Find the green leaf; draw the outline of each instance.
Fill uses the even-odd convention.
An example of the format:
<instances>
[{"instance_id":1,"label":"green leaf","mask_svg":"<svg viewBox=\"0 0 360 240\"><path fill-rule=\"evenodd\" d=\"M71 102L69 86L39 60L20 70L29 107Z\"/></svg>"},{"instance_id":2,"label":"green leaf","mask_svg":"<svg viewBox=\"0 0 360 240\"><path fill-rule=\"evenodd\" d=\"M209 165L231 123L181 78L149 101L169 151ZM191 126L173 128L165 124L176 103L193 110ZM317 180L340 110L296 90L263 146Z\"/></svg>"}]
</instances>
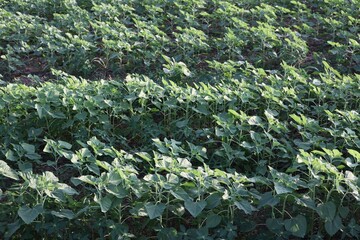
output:
<instances>
[{"instance_id":1,"label":"green leaf","mask_svg":"<svg viewBox=\"0 0 360 240\"><path fill-rule=\"evenodd\" d=\"M206 115L206 116L210 114L210 110L209 112L208 107L207 105L200 105L195 108L196 107L192 107L192 109L196 112L200 114Z\"/></svg>"},{"instance_id":2,"label":"green leaf","mask_svg":"<svg viewBox=\"0 0 360 240\"><path fill-rule=\"evenodd\" d=\"M252 212L258 210L250 204L251 203L246 200L242 200L240 201L236 201L235 204L236 205L238 209L242 210L247 214L251 214Z\"/></svg>"},{"instance_id":3,"label":"green leaf","mask_svg":"<svg viewBox=\"0 0 360 240\"><path fill-rule=\"evenodd\" d=\"M258 205L258 208L260 208L266 205L274 207L272 206L274 206L278 204L279 203L279 199L273 196L272 192L267 192L263 194L262 195Z\"/></svg>"},{"instance_id":4,"label":"green leaf","mask_svg":"<svg viewBox=\"0 0 360 240\"><path fill-rule=\"evenodd\" d=\"M195 218L199 215L206 206L207 202L203 200L198 202L188 201L190 200L186 201L185 202L185 206L186 210L188 210L191 215Z\"/></svg>"},{"instance_id":5,"label":"green leaf","mask_svg":"<svg viewBox=\"0 0 360 240\"><path fill-rule=\"evenodd\" d=\"M152 139L154 143L154 145L159 149L157 150L164 154L168 154L169 153L169 149L168 148L164 146L163 142L161 142L161 140L157 138L153 139Z\"/></svg>"},{"instance_id":6,"label":"green leaf","mask_svg":"<svg viewBox=\"0 0 360 240\"><path fill-rule=\"evenodd\" d=\"M184 158L177 158L179 165L181 168L185 168L188 169L192 167L192 165L190 161Z\"/></svg>"},{"instance_id":7,"label":"green leaf","mask_svg":"<svg viewBox=\"0 0 360 240\"><path fill-rule=\"evenodd\" d=\"M41 212L42 214L43 209L41 205L37 205L33 208L31 208L27 206L23 206L19 208L18 213L19 217L27 224L29 224L33 222L38 216Z\"/></svg>"},{"instance_id":8,"label":"green leaf","mask_svg":"<svg viewBox=\"0 0 360 240\"><path fill-rule=\"evenodd\" d=\"M34 153L32 154L25 154L26 157L31 160L40 160L42 158L41 155L37 154L38 153Z\"/></svg>"},{"instance_id":9,"label":"green leaf","mask_svg":"<svg viewBox=\"0 0 360 240\"><path fill-rule=\"evenodd\" d=\"M339 208L339 213L340 215L343 219L347 217L349 213L350 212L349 207L342 206L340 207Z\"/></svg>"},{"instance_id":10,"label":"green leaf","mask_svg":"<svg viewBox=\"0 0 360 240\"><path fill-rule=\"evenodd\" d=\"M171 184L178 184L179 182L179 177L177 175L170 173L171 174L166 174L166 181Z\"/></svg>"},{"instance_id":11,"label":"green leaf","mask_svg":"<svg viewBox=\"0 0 360 240\"><path fill-rule=\"evenodd\" d=\"M356 162L360 162L360 152L357 151L353 149L348 149L348 153L352 156L358 161Z\"/></svg>"},{"instance_id":12,"label":"green leaf","mask_svg":"<svg viewBox=\"0 0 360 240\"><path fill-rule=\"evenodd\" d=\"M274 185L276 193L278 194L291 193L293 190L292 189L285 186L281 183L277 182L274 182Z\"/></svg>"},{"instance_id":13,"label":"green leaf","mask_svg":"<svg viewBox=\"0 0 360 240\"><path fill-rule=\"evenodd\" d=\"M166 174L166 181L163 187L165 188L163 189L171 189L175 187L179 182L179 177L177 175L170 173L171 174Z\"/></svg>"},{"instance_id":14,"label":"green leaf","mask_svg":"<svg viewBox=\"0 0 360 240\"><path fill-rule=\"evenodd\" d=\"M98 166L99 165L95 165L97 164L93 162L92 163L86 164L86 166L88 169L90 171L96 174L96 175L100 175L100 170Z\"/></svg>"},{"instance_id":15,"label":"green leaf","mask_svg":"<svg viewBox=\"0 0 360 240\"><path fill-rule=\"evenodd\" d=\"M135 154L137 155L143 159L148 162L152 162L152 157L146 152L140 152Z\"/></svg>"},{"instance_id":16,"label":"green leaf","mask_svg":"<svg viewBox=\"0 0 360 240\"><path fill-rule=\"evenodd\" d=\"M24 163L19 162L18 164L19 170L23 173L29 173L33 171L32 163L28 162L24 162Z\"/></svg>"},{"instance_id":17,"label":"green leaf","mask_svg":"<svg viewBox=\"0 0 360 240\"><path fill-rule=\"evenodd\" d=\"M31 154L35 153L35 146L30 144L24 143L21 144L21 145L24 150L29 154Z\"/></svg>"},{"instance_id":18,"label":"green leaf","mask_svg":"<svg viewBox=\"0 0 360 240\"><path fill-rule=\"evenodd\" d=\"M37 111L39 118L42 119L43 115L43 107L41 105L37 104L35 104L35 107Z\"/></svg>"},{"instance_id":19,"label":"green leaf","mask_svg":"<svg viewBox=\"0 0 360 240\"><path fill-rule=\"evenodd\" d=\"M21 226L22 225L23 225L21 221L19 220L18 220L13 223L8 224L7 226L8 230L5 234L4 239L11 239L11 237Z\"/></svg>"},{"instance_id":20,"label":"green leaf","mask_svg":"<svg viewBox=\"0 0 360 240\"><path fill-rule=\"evenodd\" d=\"M111 167L111 166L108 162L96 160L95 163L96 161L96 165L106 170L107 171L109 171Z\"/></svg>"},{"instance_id":21,"label":"green leaf","mask_svg":"<svg viewBox=\"0 0 360 240\"><path fill-rule=\"evenodd\" d=\"M348 224L349 232L352 236L355 236L353 237L359 236L360 232L360 225L357 224L355 219L353 218L352 217Z\"/></svg>"},{"instance_id":22,"label":"green leaf","mask_svg":"<svg viewBox=\"0 0 360 240\"><path fill-rule=\"evenodd\" d=\"M60 191L65 194L68 195L72 196L73 195L77 195L78 193L77 191L68 185L64 183L60 183L59 182L57 191Z\"/></svg>"},{"instance_id":23,"label":"green leaf","mask_svg":"<svg viewBox=\"0 0 360 240\"><path fill-rule=\"evenodd\" d=\"M71 149L72 145L70 143L63 141L59 140L58 143L60 148L65 149L69 149L67 150Z\"/></svg>"},{"instance_id":24,"label":"green leaf","mask_svg":"<svg viewBox=\"0 0 360 240\"><path fill-rule=\"evenodd\" d=\"M331 236L335 235L340 229L341 229L342 225L341 219L339 215L337 215L333 220L329 220L325 221L325 229L327 233Z\"/></svg>"},{"instance_id":25,"label":"green leaf","mask_svg":"<svg viewBox=\"0 0 360 240\"><path fill-rule=\"evenodd\" d=\"M253 231L257 226L256 222L252 220L244 218L239 219L236 223L237 226L238 224L240 231L240 232L244 233Z\"/></svg>"},{"instance_id":26,"label":"green leaf","mask_svg":"<svg viewBox=\"0 0 360 240\"><path fill-rule=\"evenodd\" d=\"M217 207L221 202L222 198L222 194L218 193L212 193L211 195L206 198L206 204L207 202L206 208L209 209L213 209Z\"/></svg>"},{"instance_id":27,"label":"green leaf","mask_svg":"<svg viewBox=\"0 0 360 240\"><path fill-rule=\"evenodd\" d=\"M287 231L291 232L292 235L303 238L305 236L307 229L307 222L305 217L301 215L299 215L294 218L285 220L284 222L285 228Z\"/></svg>"},{"instance_id":28,"label":"green leaf","mask_svg":"<svg viewBox=\"0 0 360 240\"><path fill-rule=\"evenodd\" d=\"M317 210L318 213L320 217L326 221L331 221L335 218L336 210L336 205L331 201L330 201L323 204L318 205Z\"/></svg>"},{"instance_id":29,"label":"green leaf","mask_svg":"<svg viewBox=\"0 0 360 240\"><path fill-rule=\"evenodd\" d=\"M55 141L48 139L45 140L47 143L44 148L43 151L44 152L49 153L53 153L53 145L55 145Z\"/></svg>"},{"instance_id":30,"label":"green leaf","mask_svg":"<svg viewBox=\"0 0 360 240\"><path fill-rule=\"evenodd\" d=\"M161 216L164 211L166 207L166 205L162 203L158 204L148 203L146 205L145 203L145 208L148 215L150 219L154 219L160 216Z\"/></svg>"},{"instance_id":31,"label":"green leaf","mask_svg":"<svg viewBox=\"0 0 360 240\"><path fill-rule=\"evenodd\" d=\"M95 194L94 201L100 205L101 210L103 213L107 212L110 208L112 204L112 198L108 195L107 195L104 197L96 195Z\"/></svg>"},{"instance_id":32,"label":"green leaf","mask_svg":"<svg viewBox=\"0 0 360 240\"><path fill-rule=\"evenodd\" d=\"M278 218L268 218L266 221L266 225L269 230L275 233L277 233L283 230L283 220Z\"/></svg>"},{"instance_id":33,"label":"green leaf","mask_svg":"<svg viewBox=\"0 0 360 240\"><path fill-rule=\"evenodd\" d=\"M77 113L74 117L74 119L81 120L79 121L84 121L87 117L88 114L85 112L81 112Z\"/></svg>"},{"instance_id":34,"label":"green leaf","mask_svg":"<svg viewBox=\"0 0 360 240\"><path fill-rule=\"evenodd\" d=\"M230 109L227 111L235 117L239 119L241 119L242 116L237 112L234 110Z\"/></svg>"},{"instance_id":35,"label":"green leaf","mask_svg":"<svg viewBox=\"0 0 360 240\"><path fill-rule=\"evenodd\" d=\"M176 126L179 128L183 128L187 126L189 121L188 119L184 119L186 120L178 121L176 122Z\"/></svg>"},{"instance_id":36,"label":"green leaf","mask_svg":"<svg viewBox=\"0 0 360 240\"><path fill-rule=\"evenodd\" d=\"M300 198L296 198L297 205L298 204L304 206L313 210L316 211L317 209L316 205L314 200L309 197L304 195L304 196Z\"/></svg>"},{"instance_id":37,"label":"green leaf","mask_svg":"<svg viewBox=\"0 0 360 240\"><path fill-rule=\"evenodd\" d=\"M7 163L4 161L0 160L0 175L3 175L4 176L15 180L19 180L17 172L9 167Z\"/></svg>"},{"instance_id":38,"label":"green leaf","mask_svg":"<svg viewBox=\"0 0 360 240\"><path fill-rule=\"evenodd\" d=\"M128 196L128 191L122 187L123 186L110 184L109 185L105 187L105 188L107 192L112 194L118 198L120 199L124 198Z\"/></svg>"},{"instance_id":39,"label":"green leaf","mask_svg":"<svg viewBox=\"0 0 360 240\"><path fill-rule=\"evenodd\" d=\"M12 161L17 161L18 159L19 158L15 155L14 151L10 150L8 150L5 155L6 159Z\"/></svg>"},{"instance_id":40,"label":"green leaf","mask_svg":"<svg viewBox=\"0 0 360 240\"><path fill-rule=\"evenodd\" d=\"M213 214L208 215L206 221L206 227L209 228L213 228L219 225L222 219L222 217L216 214L212 213Z\"/></svg>"},{"instance_id":41,"label":"green leaf","mask_svg":"<svg viewBox=\"0 0 360 240\"><path fill-rule=\"evenodd\" d=\"M80 180L81 181L92 185L96 185L97 181L97 178L91 175L84 175L82 176L81 176L77 178L73 178L72 181L76 180Z\"/></svg>"},{"instance_id":42,"label":"green leaf","mask_svg":"<svg viewBox=\"0 0 360 240\"><path fill-rule=\"evenodd\" d=\"M110 196L106 196L102 198L101 197L100 203L101 211L103 212L107 212L110 208L112 204L112 198L111 200Z\"/></svg>"},{"instance_id":43,"label":"green leaf","mask_svg":"<svg viewBox=\"0 0 360 240\"><path fill-rule=\"evenodd\" d=\"M183 188L179 187L174 190L170 190L170 192L176 199L184 201L191 201L191 199L189 195Z\"/></svg>"},{"instance_id":44,"label":"green leaf","mask_svg":"<svg viewBox=\"0 0 360 240\"><path fill-rule=\"evenodd\" d=\"M248 121L249 125L255 125L260 126L262 123L262 121L260 117L258 116L254 116L250 117Z\"/></svg>"},{"instance_id":45,"label":"green leaf","mask_svg":"<svg viewBox=\"0 0 360 240\"><path fill-rule=\"evenodd\" d=\"M187 67L183 67L182 69L182 73L186 76L188 77L191 76L191 72L190 71Z\"/></svg>"},{"instance_id":46,"label":"green leaf","mask_svg":"<svg viewBox=\"0 0 360 240\"><path fill-rule=\"evenodd\" d=\"M290 116L294 121L300 125L303 125L303 121L302 118L294 114L291 114Z\"/></svg>"},{"instance_id":47,"label":"green leaf","mask_svg":"<svg viewBox=\"0 0 360 240\"><path fill-rule=\"evenodd\" d=\"M169 204L168 207L169 211L170 211L177 216L181 217L182 216L183 216L185 212L185 208L184 208L183 204L182 204L178 202L179 203Z\"/></svg>"},{"instance_id":48,"label":"green leaf","mask_svg":"<svg viewBox=\"0 0 360 240\"><path fill-rule=\"evenodd\" d=\"M51 211L51 214L60 218L66 218L70 220L74 218L75 216L74 212L68 209L63 209L58 212L54 211Z\"/></svg>"},{"instance_id":49,"label":"green leaf","mask_svg":"<svg viewBox=\"0 0 360 240\"><path fill-rule=\"evenodd\" d=\"M22 147L26 152L25 156L30 159L33 160L37 160L41 159L41 155L40 155L36 153L35 152L35 146L30 144L24 143L21 144Z\"/></svg>"},{"instance_id":50,"label":"green leaf","mask_svg":"<svg viewBox=\"0 0 360 240\"><path fill-rule=\"evenodd\" d=\"M56 119L66 119L66 115L64 113L60 112L53 112L47 111L50 116Z\"/></svg>"}]
</instances>

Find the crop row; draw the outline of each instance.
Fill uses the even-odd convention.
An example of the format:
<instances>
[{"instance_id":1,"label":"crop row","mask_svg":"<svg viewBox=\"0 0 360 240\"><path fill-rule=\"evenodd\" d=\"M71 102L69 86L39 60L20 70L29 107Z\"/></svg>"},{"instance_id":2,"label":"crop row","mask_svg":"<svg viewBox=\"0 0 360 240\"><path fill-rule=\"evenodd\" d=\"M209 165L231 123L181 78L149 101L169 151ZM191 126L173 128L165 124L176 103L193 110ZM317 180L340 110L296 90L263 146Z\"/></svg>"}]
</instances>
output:
<instances>
[{"instance_id":1,"label":"crop row","mask_svg":"<svg viewBox=\"0 0 360 240\"><path fill-rule=\"evenodd\" d=\"M129 73L144 73L156 79L162 76L176 80L196 80L209 81L216 72L217 63L229 61L248 61L254 66L269 69L281 69L280 65L283 61L290 65L294 65L315 73L321 72L324 59L340 72L349 73L359 72L359 23L360 7L358 1L341 1L337 0L321 1L314 0L303 3L296 1L224 1L217 0L207 1L202 0L170 1L163 0L151 1L128 0L124 1L89 1L59 0L50 2L41 0L31 1L7 1L0 2L0 28L1 36L0 51L1 55L0 68L6 80L17 78L24 80L29 73L48 78L50 68L60 69L68 73L92 78L108 78L125 75ZM185 77L179 73L179 64L192 70ZM165 72L158 70L168 63L167 59L174 59Z\"/></svg>"},{"instance_id":2,"label":"crop row","mask_svg":"<svg viewBox=\"0 0 360 240\"><path fill-rule=\"evenodd\" d=\"M360 159L359 123L360 92L358 75L342 75L324 61L325 71L316 78L309 77L302 71L284 63L280 72L267 72L248 63L237 66L241 76L211 85L202 83L184 87L169 80L159 84L143 76L128 76L125 82L109 81L91 82L54 70L52 74L57 78L57 83L48 82L35 87L9 83L0 89L0 160L0 202L0 233L7 238L21 236L23 240L43 236L72 239L101 237L115 239L122 237L156 236L163 239L232 239L257 233L258 239L278 237L287 238L291 236L322 238L326 235L340 237L355 238L359 236L359 195L358 166Z\"/></svg>"}]
</instances>

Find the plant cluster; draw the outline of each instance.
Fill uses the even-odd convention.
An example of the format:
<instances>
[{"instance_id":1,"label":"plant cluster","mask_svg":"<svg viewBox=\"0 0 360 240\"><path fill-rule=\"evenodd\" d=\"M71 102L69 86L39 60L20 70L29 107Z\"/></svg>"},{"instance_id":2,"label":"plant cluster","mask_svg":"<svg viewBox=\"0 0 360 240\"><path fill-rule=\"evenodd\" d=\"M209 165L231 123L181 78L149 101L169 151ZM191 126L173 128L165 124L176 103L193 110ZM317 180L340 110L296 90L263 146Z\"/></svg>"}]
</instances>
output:
<instances>
[{"instance_id":1,"label":"plant cluster","mask_svg":"<svg viewBox=\"0 0 360 240\"><path fill-rule=\"evenodd\" d=\"M337 70L343 73L360 72L359 18L360 12L358 2L333 0L323 1L313 0L302 3L295 1L278 1L196 0L177 1L159 0L154 1L132 0L95 0L91 1L69 0L44 1L2 0L0 4L0 40L0 67L6 79L26 78L28 74L38 75L42 78L49 78L50 69L53 68L84 77L101 78L125 77L129 73L144 74L155 79L165 76L174 80L186 80L187 75L179 75L171 71L159 71L169 58L176 63L181 62L192 71L191 80L211 81L217 71L211 66L229 61L247 61L256 67L268 69L280 69L281 61L316 73L322 70L321 62L325 59Z\"/></svg>"},{"instance_id":2,"label":"plant cluster","mask_svg":"<svg viewBox=\"0 0 360 240\"><path fill-rule=\"evenodd\" d=\"M11 84L1 88L1 166L1 231L6 237L19 236L30 238L41 236L54 236L60 238L74 238L117 237L132 238L139 233L164 239L193 239L206 237L206 239L233 239L246 233L248 237L255 231L259 237L278 237L282 238L311 236L320 238L337 234L346 238L359 236L359 197L358 164L360 160L359 115L360 101L359 76L341 75L324 61L326 72L318 79L308 78L296 69L284 64L284 74L270 74L249 65L242 68L242 77L210 85L181 86L169 80L159 84L143 76L128 76L125 82L103 81L90 82L58 71L53 72L62 84L49 82L37 87Z\"/></svg>"}]
</instances>

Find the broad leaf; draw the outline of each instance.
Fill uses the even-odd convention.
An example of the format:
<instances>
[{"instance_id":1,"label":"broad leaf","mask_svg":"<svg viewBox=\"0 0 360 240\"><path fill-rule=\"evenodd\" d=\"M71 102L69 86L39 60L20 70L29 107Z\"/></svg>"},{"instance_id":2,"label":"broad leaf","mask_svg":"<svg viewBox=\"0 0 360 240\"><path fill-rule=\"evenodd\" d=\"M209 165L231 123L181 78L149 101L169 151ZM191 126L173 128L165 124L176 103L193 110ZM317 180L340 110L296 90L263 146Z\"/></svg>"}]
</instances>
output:
<instances>
[{"instance_id":1,"label":"broad leaf","mask_svg":"<svg viewBox=\"0 0 360 240\"><path fill-rule=\"evenodd\" d=\"M179 128L183 128L187 126L189 121L188 119L184 119L186 120L178 121L176 122L176 126Z\"/></svg>"},{"instance_id":2,"label":"broad leaf","mask_svg":"<svg viewBox=\"0 0 360 240\"><path fill-rule=\"evenodd\" d=\"M291 193L293 190L290 188L283 185L283 184L278 182L274 182L274 185L276 193L278 194Z\"/></svg>"},{"instance_id":3,"label":"broad leaf","mask_svg":"<svg viewBox=\"0 0 360 240\"><path fill-rule=\"evenodd\" d=\"M40 119L43 117L43 107L39 104L35 104L35 107L37 111L38 115Z\"/></svg>"},{"instance_id":4,"label":"broad leaf","mask_svg":"<svg viewBox=\"0 0 360 240\"><path fill-rule=\"evenodd\" d=\"M58 143L60 148L65 149L71 149L72 145L70 143L63 141L59 140Z\"/></svg>"},{"instance_id":5,"label":"broad leaf","mask_svg":"<svg viewBox=\"0 0 360 240\"><path fill-rule=\"evenodd\" d=\"M244 233L253 231L257 226L256 222L252 220L246 218L242 218L238 220L237 219L236 225L239 226L240 230L240 232Z\"/></svg>"},{"instance_id":6,"label":"broad leaf","mask_svg":"<svg viewBox=\"0 0 360 240\"><path fill-rule=\"evenodd\" d=\"M109 184L109 185L105 187L105 189L107 192L112 194L118 198L122 199L123 198L127 197L129 193L128 192L126 189L119 185L117 185Z\"/></svg>"},{"instance_id":7,"label":"broad leaf","mask_svg":"<svg viewBox=\"0 0 360 240\"><path fill-rule=\"evenodd\" d=\"M305 236L307 229L307 222L305 217L301 215L299 215L294 218L285 220L284 222L285 228L287 231L291 232L292 235L303 238Z\"/></svg>"},{"instance_id":8,"label":"broad leaf","mask_svg":"<svg viewBox=\"0 0 360 240\"><path fill-rule=\"evenodd\" d=\"M23 225L21 221L19 220L18 220L13 223L11 223L7 225L8 231L5 233L4 238L5 239L11 239L11 237L21 226L22 225Z\"/></svg>"},{"instance_id":9,"label":"broad leaf","mask_svg":"<svg viewBox=\"0 0 360 240\"><path fill-rule=\"evenodd\" d=\"M176 199L184 201L191 201L191 199L189 195L183 188L179 187L173 190L170 190L170 192Z\"/></svg>"},{"instance_id":10,"label":"broad leaf","mask_svg":"<svg viewBox=\"0 0 360 240\"><path fill-rule=\"evenodd\" d=\"M331 201L328 202L320 205L318 205L317 211L321 218L327 221L332 221L334 219L336 212L336 205Z\"/></svg>"},{"instance_id":11,"label":"broad leaf","mask_svg":"<svg viewBox=\"0 0 360 240\"><path fill-rule=\"evenodd\" d=\"M0 160L0 175L3 175L4 176L15 180L19 180L17 172L9 167L7 163L4 161Z\"/></svg>"},{"instance_id":12,"label":"broad leaf","mask_svg":"<svg viewBox=\"0 0 360 240\"><path fill-rule=\"evenodd\" d=\"M206 198L206 204L207 202L206 208L209 209L213 209L217 207L221 202L222 199L222 195L219 193L214 193L212 194Z\"/></svg>"},{"instance_id":13,"label":"broad leaf","mask_svg":"<svg viewBox=\"0 0 360 240\"><path fill-rule=\"evenodd\" d=\"M33 208L31 208L27 206L23 206L19 208L18 213L19 217L27 224L29 224L33 222L43 210L41 205L37 205Z\"/></svg>"},{"instance_id":14,"label":"broad leaf","mask_svg":"<svg viewBox=\"0 0 360 240\"><path fill-rule=\"evenodd\" d=\"M96 185L97 181L97 178L93 176L89 175L85 175L81 176L77 178L73 178L72 180L75 185L79 185L77 184L75 184L74 181L79 180L86 183L93 185Z\"/></svg>"},{"instance_id":15,"label":"broad leaf","mask_svg":"<svg viewBox=\"0 0 360 240\"><path fill-rule=\"evenodd\" d=\"M24 143L21 144L21 145L24 150L29 154L35 153L35 146L30 144Z\"/></svg>"},{"instance_id":16,"label":"broad leaf","mask_svg":"<svg viewBox=\"0 0 360 240\"><path fill-rule=\"evenodd\" d=\"M340 216L337 215L333 220L329 220L325 221L325 229L327 233L331 236L335 235L341 228L342 226L342 224Z\"/></svg>"},{"instance_id":17,"label":"broad leaf","mask_svg":"<svg viewBox=\"0 0 360 240\"><path fill-rule=\"evenodd\" d=\"M273 196L272 192L267 192L261 195L261 197L260 202L259 200L258 208L260 208L267 205L270 206L274 206L278 204L279 203L279 199L278 198Z\"/></svg>"},{"instance_id":18,"label":"broad leaf","mask_svg":"<svg viewBox=\"0 0 360 240\"><path fill-rule=\"evenodd\" d=\"M254 116L250 117L248 121L249 125L259 125L257 126L261 125L262 121L262 119L258 116Z\"/></svg>"},{"instance_id":19,"label":"broad leaf","mask_svg":"<svg viewBox=\"0 0 360 240\"><path fill-rule=\"evenodd\" d=\"M275 233L277 233L283 230L283 224L284 224L282 219L276 218L268 218L266 221L266 225L269 230Z\"/></svg>"},{"instance_id":20,"label":"broad leaf","mask_svg":"<svg viewBox=\"0 0 360 240\"><path fill-rule=\"evenodd\" d=\"M302 124L304 123L302 118L294 114L291 114L290 117L294 120L296 120L294 121L300 125L304 125Z\"/></svg>"},{"instance_id":21,"label":"broad leaf","mask_svg":"<svg viewBox=\"0 0 360 240\"><path fill-rule=\"evenodd\" d=\"M63 183L59 183L58 185L58 189L57 190L62 192L67 195L75 195L79 193L74 189L68 185Z\"/></svg>"},{"instance_id":22,"label":"broad leaf","mask_svg":"<svg viewBox=\"0 0 360 240\"><path fill-rule=\"evenodd\" d=\"M108 195L107 195L104 197L96 195L95 194L94 201L96 202L100 205L101 211L104 213L108 211L111 207L112 203L112 200L110 196Z\"/></svg>"},{"instance_id":23,"label":"broad leaf","mask_svg":"<svg viewBox=\"0 0 360 240\"><path fill-rule=\"evenodd\" d=\"M357 151L353 149L348 149L349 154L354 157L357 161L358 162L360 162L360 152Z\"/></svg>"},{"instance_id":24,"label":"broad leaf","mask_svg":"<svg viewBox=\"0 0 360 240\"><path fill-rule=\"evenodd\" d=\"M250 204L251 203L245 200L240 200L242 201L236 201L235 204L236 205L238 209L242 210L247 214L251 214L252 212L258 210Z\"/></svg>"},{"instance_id":25,"label":"broad leaf","mask_svg":"<svg viewBox=\"0 0 360 240\"><path fill-rule=\"evenodd\" d=\"M190 200L186 201L185 202L185 206L186 210L188 210L191 215L195 218L199 215L206 206L207 202L203 200L198 202L188 201Z\"/></svg>"},{"instance_id":26,"label":"broad leaf","mask_svg":"<svg viewBox=\"0 0 360 240\"><path fill-rule=\"evenodd\" d=\"M112 199L108 196L104 196L106 197L101 198L100 203L101 211L103 212L107 212L110 208L112 203Z\"/></svg>"},{"instance_id":27,"label":"broad leaf","mask_svg":"<svg viewBox=\"0 0 360 240\"><path fill-rule=\"evenodd\" d=\"M166 205L162 203L158 204L148 203L146 205L145 203L145 208L148 215L150 219L154 219L160 216L161 216L164 211L166 207Z\"/></svg>"},{"instance_id":28,"label":"broad leaf","mask_svg":"<svg viewBox=\"0 0 360 240\"><path fill-rule=\"evenodd\" d=\"M297 205L298 204L304 206L311 209L315 211L317 210L316 204L314 200L307 196L303 196L302 198L296 198Z\"/></svg>"},{"instance_id":29,"label":"broad leaf","mask_svg":"<svg viewBox=\"0 0 360 240\"><path fill-rule=\"evenodd\" d=\"M63 209L58 212L54 211L51 211L51 214L60 218L66 218L70 220L74 218L75 216L74 212L68 209Z\"/></svg>"},{"instance_id":30,"label":"broad leaf","mask_svg":"<svg viewBox=\"0 0 360 240\"><path fill-rule=\"evenodd\" d=\"M216 214L211 214L207 216L206 221L206 227L209 228L213 228L219 225L222 219L221 216L220 216Z\"/></svg>"}]
</instances>

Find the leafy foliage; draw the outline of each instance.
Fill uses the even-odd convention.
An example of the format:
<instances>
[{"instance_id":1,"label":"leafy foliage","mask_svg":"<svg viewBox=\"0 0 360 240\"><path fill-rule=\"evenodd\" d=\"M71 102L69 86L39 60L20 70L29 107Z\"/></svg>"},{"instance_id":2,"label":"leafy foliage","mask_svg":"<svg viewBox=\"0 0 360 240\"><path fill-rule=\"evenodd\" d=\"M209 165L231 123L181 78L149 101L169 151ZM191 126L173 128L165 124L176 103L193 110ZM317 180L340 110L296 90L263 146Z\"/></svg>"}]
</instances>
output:
<instances>
[{"instance_id":1,"label":"leafy foliage","mask_svg":"<svg viewBox=\"0 0 360 240\"><path fill-rule=\"evenodd\" d=\"M342 73L358 73L360 64L359 51L359 5L357 1L340 1L336 0L322 1L313 0L303 3L296 1L268 1L198 0L176 1L158 0L154 2L134 0L118 1L113 0L105 1L56 0L49 3L43 0L28 1L12 0L4 0L0 2L1 36L0 53L1 57L0 67L6 79L26 81L28 74L35 75L42 79L51 77L49 69L54 68L85 77L100 78L110 78L123 77L129 73L146 73L150 77L156 79L176 73L183 72L186 76L182 81L213 81L218 69L212 64L230 62L247 61L256 67L279 70L282 62L316 72L322 71L322 62L325 58L334 68ZM173 60L173 68L161 71L162 66L169 63L169 59ZM190 69L193 74L189 75L186 69Z\"/></svg>"}]
</instances>

